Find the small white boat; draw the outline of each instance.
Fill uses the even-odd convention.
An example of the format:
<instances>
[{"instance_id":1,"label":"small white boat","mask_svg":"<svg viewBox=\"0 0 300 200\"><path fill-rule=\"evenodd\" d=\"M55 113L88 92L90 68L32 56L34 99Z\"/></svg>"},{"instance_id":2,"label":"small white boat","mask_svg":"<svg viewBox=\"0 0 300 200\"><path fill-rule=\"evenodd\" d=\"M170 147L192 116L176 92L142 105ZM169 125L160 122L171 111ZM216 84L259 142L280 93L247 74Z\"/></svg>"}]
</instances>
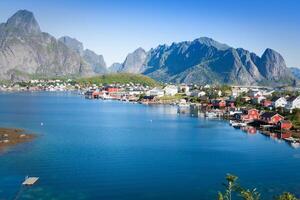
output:
<instances>
[{"instance_id":1,"label":"small white boat","mask_svg":"<svg viewBox=\"0 0 300 200\"><path fill-rule=\"evenodd\" d=\"M294 141L289 144L294 148L299 148L300 146L300 142Z\"/></svg>"},{"instance_id":2,"label":"small white boat","mask_svg":"<svg viewBox=\"0 0 300 200\"><path fill-rule=\"evenodd\" d=\"M205 117L210 118L217 118L218 116L218 114L214 112L207 112L206 114L205 112Z\"/></svg>"},{"instance_id":3,"label":"small white boat","mask_svg":"<svg viewBox=\"0 0 300 200\"><path fill-rule=\"evenodd\" d=\"M230 120L229 123L231 126L236 127L243 127L247 126L247 123L243 122L233 121L235 120Z\"/></svg>"},{"instance_id":4,"label":"small white boat","mask_svg":"<svg viewBox=\"0 0 300 200\"><path fill-rule=\"evenodd\" d=\"M247 123L239 122L233 122L230 124L234 127L243 127L247 126Z\"/></svg>"},{"instance_id":5,"label":"small white boat","mask_svg":"<svg viewBox=\"0 0 300 200\"><path fill-rule=\"evenodd\" d=\"M284 138L284 140L291 143L296 142L298 141L296 139L292 137L287 137L289 138Z\"/></svg>"},{"instance_id":6,"label":"small white boat","mask_svg":"<svg viewBox=\"0 0 300 200\"><path fill-rule=\"evenodd\" d=\"M181 99L179 103L178 104L178 108L189 108L190 106L186 101L185 99Z\"/></svg>"}]
</instances>

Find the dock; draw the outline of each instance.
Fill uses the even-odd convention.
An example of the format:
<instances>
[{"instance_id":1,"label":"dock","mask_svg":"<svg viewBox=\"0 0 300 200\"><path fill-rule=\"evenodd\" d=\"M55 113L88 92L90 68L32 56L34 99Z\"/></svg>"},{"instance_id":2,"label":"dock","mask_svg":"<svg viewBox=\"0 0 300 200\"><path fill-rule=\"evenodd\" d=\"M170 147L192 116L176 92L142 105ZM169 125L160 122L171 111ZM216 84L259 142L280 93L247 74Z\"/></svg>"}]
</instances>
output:
<instances>
[{"instance_id":1,"label":"dock","mask_svg":"<svg viewBox=\"0 0 300 200\"><path fill-rule=\"evenodd\" d=\"M27 186L33 185L38 181L39 177L29 177L25 179L25 181L21 184Z\"/></svg>"}]
</instances>

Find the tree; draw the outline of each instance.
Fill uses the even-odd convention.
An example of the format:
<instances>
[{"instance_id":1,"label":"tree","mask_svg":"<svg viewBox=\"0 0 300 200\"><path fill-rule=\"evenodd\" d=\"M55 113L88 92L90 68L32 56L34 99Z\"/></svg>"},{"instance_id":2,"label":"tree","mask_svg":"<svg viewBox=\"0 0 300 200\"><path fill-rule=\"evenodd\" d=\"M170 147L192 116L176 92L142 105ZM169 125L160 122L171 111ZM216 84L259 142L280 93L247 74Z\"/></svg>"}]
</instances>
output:
<instances>
[{"instance_id":1,"label":"tree","mask_svg":"<svg viewBox=\"0 0 300 200\"><path fill-rule=\"evenodd\" d=\"M225 192L223 195L220 191L218 194L218 200L231 200L232 198L232 192L238 189L238 184L237 186L236 182L238 178L237 176L231 174L227 174L226 177L227 183L222 184L224 185L226 189L225 188Z\"/></svg>"},{"instance_id":2,"label":"tree","mask_svg":"<svg viewBox=\"0 0 300 200\"><path fill-rule=\"evenodd\" d=\"M227 183L223 184L225 187L225 191L223 194L222 192L218 192L218 200L231 200L233 195L233 193L235 193L244 200L260 200L260 193L255 189L257 188L250 190L251 189L246 189L240 186L237 182L238 177L234 175L230 174L227 174L226 177ZM277 197L275 197L275 200L300 200L297 198L292 194L288 192L284 192L284 193Z\"/></svg>"},{"instance_id":3,"label":"tree","mask_svg":"<svg viewBox=\"0 0 300 200\"><path fill-rule=\"evenodd\" d=\"M258 190L255 189L251 190L247 189L247 190L242 189L240 192L240 197L241 195L242 199L247 200L259 200L260 198L260 193L256 191Z\"/></svg>"},{"instance_id":4,"label":"tree","mask_svg":"<svg viewBox=\"0 0 300 200\"><path fill-rule=\"evenodd\" d=\"M256 189L248 190L250 189L245 189L242 187L237 183L238 177L234 175L230 174L227 174L226 177L227 183L223 184L225 187L226 188L224 194L220 192L218 192L218 200L231 200L232 198L233 192L235 192L244 200L259 200L260 198L260 194Z\"/></svg>"},{"instance_id":5,"label":"tree","mask_svg":"<svg viewBox=\"0 0 300 200\"><path fill-rule=\"evenodd\" d=\"M288 192L285 192L279 196L274 199L279 200L298 200L298 198L297 198L292 194Z\"/></svg>"}]
</instances>

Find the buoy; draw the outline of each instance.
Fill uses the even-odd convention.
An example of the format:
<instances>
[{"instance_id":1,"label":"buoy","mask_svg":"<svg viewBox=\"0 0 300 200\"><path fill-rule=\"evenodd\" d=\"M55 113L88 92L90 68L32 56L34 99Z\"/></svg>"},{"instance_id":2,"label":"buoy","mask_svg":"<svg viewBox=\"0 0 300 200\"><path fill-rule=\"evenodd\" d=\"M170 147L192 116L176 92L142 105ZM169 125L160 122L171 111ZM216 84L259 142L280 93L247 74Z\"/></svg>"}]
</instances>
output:
<instances>
[{"instance_id":1,"label":"buoy","mask_svg":"<svg viewBox=\"0 0 300 200\"><path fill-rule=\"evenodd\" d=\"M43 126L43 122L41 122L41 126Z\"/></svg>"}]
</instances>

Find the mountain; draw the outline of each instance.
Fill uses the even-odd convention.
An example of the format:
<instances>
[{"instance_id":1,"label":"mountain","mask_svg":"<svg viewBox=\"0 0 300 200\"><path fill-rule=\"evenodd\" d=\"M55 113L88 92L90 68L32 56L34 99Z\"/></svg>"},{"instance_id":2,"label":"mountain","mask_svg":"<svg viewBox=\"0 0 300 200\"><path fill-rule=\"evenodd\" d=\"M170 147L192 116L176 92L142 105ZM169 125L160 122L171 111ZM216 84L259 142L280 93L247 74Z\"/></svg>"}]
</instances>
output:
<instances>
[{"instance_id":1,"label":"mountain","mask_svg":"<svg viewBox=\"0 0 300 200\"><path fill-rule=\"evenodd\" d=\"M68 47L70 48L82 56L83 55L84 49L82 42L79 42L77 39L69 37L70 36L64 36L58 39L58 40L63 43Z\"/></svg>"},{"instance_id":2,"label":"mountain","mask_svg":"<svg viewBox=\"0 0 300 200\"><path fill-rule=\"evenodd\" d=\"M295 67L291 67L290 69L292 73L294 76L295 77L300 80L300 68Z\"/></svg>"},{"instance_id":3,"label":"mountain","mask_svg":"<svg viewBox=\"0 0 300 200\"><path fill-rule=\"evenodd\" d=\"M122 71L123 65L120 63L114 63L108 68L108 72L111 73L116 73Z\"/></svg>"},{"instance_id":4,"label":"mountain","mask_svg":"<svg viewBox=\"0 0 300 200\"><path fill-rule=\"evenodd\" d=\"M84 50L83 44L79 41L74 38L72 38L68 36L64 36L60 38L59 37L59 41L63 43L68 47L80 55L86 63L87 62L92 68L93 72L97 73L98 74L103 74L107 72L107 68L106 64L102 55L98 55L94 52L92 50L86 49Z\"/></svg>"},{"instance_id":5,"label":"mountain","mask_svg":"<svg viewBox=\"0 0 300 200\"><path fill-rule=\"evenodd\" d=\"M242 48L235 49L225 44L220 43L210 38L203 37L192 41L187 41L178 43L174 43L170 46L166 45L160 45L156 48L152 49L148 52L138 49L127 57L120 71L140 73L147 75L159 81L181 83L212 83L249 85L256 84L270 84L275 83L279 84L287 81L291 81L295 78L287 67L283 58L279 53L271 49L267 49L261 57Z\"/></svg>"},{"instance_id":6,"label":"mountain","mask_svg":"<svg viewBox=\"0 0 300 200\"><path fill-rule=\"evenodd\" d=\"M93 50L85 49L83 53L83 59L92 66L93 71L98 74L103 74L107 72L107 68L106 64L102 55L99 55L92 51Z\"/></svg>"},{"instance_id":7,"label":"mountain","mask_svg":"<svg viewBox=\"0 0 300 200\"><path fill-rule=\"evenodd\" d=\"M133 52L128 54L125 60L122 64L120 63L113 63L108 69L109 72L112 73L119 73L117 72L123 73L127 73L138 74L143 72L144 70L144 64L146 60L147 56L147 52L142 48L140 47Z\"/></svg>"},{"instance_id":8,"label":"mountain","mask_svg":"<svg viewBox=\"0 0 300 200\"><path fill-rule=\"evenodd\" d=\"M122 64L115 63L108 70L103 57L88 49L85 49L82 43L75 39L67 36L63 37L58 40L49 34L41 31L40 27L33 14L26 10L21 10L17 12L4 23L0 24L0 79L12 80L16 81L29 78L33 76L44 77L67 76L89 76L99 74L118 72L141 74L147 75L159 81L179 83L211 83L248 85L257 84L271 84L275 85L286 84L294 82L295 78L290 69L286 67L284 59L279 53L271 49L266 49L262 56L259 56L242 48L234 48L206 37L202 37L192 41L186 41L169 45L161 45L148 51L140 48L129 54Z\"/></svg>"},{"instance_id":9,"label":"mountain","mask_svg":"<svg viewBox=\"0 0 300 200\"><path fill-rule=\"evenodd\" d=\"M144 71L143 66L147 57L147 52L142 48L138 48L132 53L128 54L122 66L119 70L120 72L133 73L140 73Z\"/></svg>"},{"instance_id":10,"label":"mountain","mask_svg":"<svg viewBox=\"0 0 300 200\"><path fill-rule=\"evenodd\" d=\"M4 23L0 24L0 79L12 80L27 79L32 75L36 75L45 77L60 76L88 76L93 74L92 68L83 60L79 54L73 51L64 44L49 34L41 31L40 27L33 14L33 13L26 10L19 10Z\"/></svg>"}]
</instances>

